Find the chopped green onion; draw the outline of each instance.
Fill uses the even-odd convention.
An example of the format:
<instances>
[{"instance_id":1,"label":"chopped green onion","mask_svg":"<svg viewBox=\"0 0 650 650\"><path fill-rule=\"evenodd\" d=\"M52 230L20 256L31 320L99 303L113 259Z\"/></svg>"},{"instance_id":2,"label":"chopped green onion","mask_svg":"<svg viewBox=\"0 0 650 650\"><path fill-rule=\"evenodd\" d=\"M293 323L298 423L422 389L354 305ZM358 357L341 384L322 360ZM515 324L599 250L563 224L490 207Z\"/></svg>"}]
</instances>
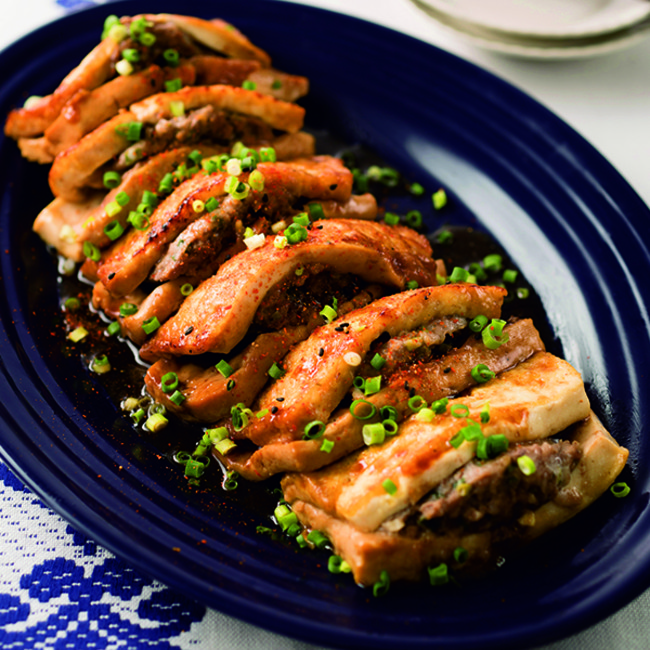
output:
<instances>
[{"instance_id":1,"label":"chopped green onion","mask_svg":"<svg viewBox=\"0 0 650 650\"><path fill-rule=\"evenodd\" d=\"M360 376L356 376L353 381L353 383L354 387L362 391L365 387L366 382L365 378L364 378Z\"/></svg>"},{"instance_id":2,"label":"chopped green onion","mask_svg":"<svg viewBox=\"0 0 650 650\"><path fill-rule=\"evenodd\" d=\"M309 422L304 428L303 437L304 440L311 440L320 439L323 435L325 431L326 426L324 422L317 420Z\"/></svg>"},{"instance_id":3,"label":"chopped green onion","mask_svg":"<svg viewBox=\"0 0 650 650\"><path fill-rule=\"evenodd\" d=\"M118 321L112 321L108 326L106 330L106 332L109 336L113 336L120 333L121 331L121 327Z\"/></svg>"},{"instance_id":4,"label":"chopped green onion","mask_svg":"<svg viewBox=\"0 0 650 650\"><path fill-rule=\"evenodd\" d=\"M173 117L181 117L185 115L185 106L183 101L174 100L169 102L169 108L170 112Z\"/></svg>"},{"instance_id":5,"label":"chopped green onion","mask_svg":"<svg viewBox=\"0 0 650 650\"><path fill-rule=\"evenodd\" d=\"M351 572L351 566L338 555L331 555L328 561L328 571L334 574L345 573Z\"/></svg>"},{"instance_id":6,"label":"chopped green onion","mask_svg":"<svg viewBox=\"0 0 650 650\"><path fill-rule=\"evenodd\" d=\"M149 218L145 215L139 212L131 211L128 216L127 221L129 223L136 229L142 231L146 230L150 227L150 222Z\"/></svg>"},{"instance_id":7,"label":"chopped green onion","mask_svg":"<svg viewBox=\"0 0 650 650\"><path fill-rule=\"evenodd\" d=\"M471 371L471 375L474 380L478 383L484 383L496 376L495 372L491 371L485 364L477 364Z\"/></svg>"},{"instance_id":8,"label":"chopped green onion","mask_svg":"<svg viewBox=\"0 0 650 650\"><path fill-rule=\"evenodd\" d=\"M140 54L137 49L129 48L125 48L122 52L122 58L131 63L140 61Z\"/></svg>"},{"instance_id":9,"label":"chopped green onion","mask_svg":"<svg viewBox=\"0 0 650 650\"><path fill-rule=\"evenodd\" d=\"M261 147L259 151L261 161L266 162L277 162L276 150L272 147Z\"/></svg>"},{"instance_id":10,"label":"chopped green onion","mask_svg":"<svg viewBox=\"0 0 650 650\"><path fill-rule=\"evenodd\" d=\"M324 534L317 530L312 530L307 536L307 540L313 544L316 548L321 549L325 548L329 543L328 538Z\"/></svg>"},{"instance_id":11,"label":"chopped green onion","mask_svg":"<svg viewBox=\"0 0 650 650\"><path fill-rule=\"evenodd\" d=\"M325 218L324 210L323 209L322 204L318 203L310 203L306 206L309 212L309 216L312 221L319 220Z\"/></svg>"},{"instance_id":12,"label":"chopped green onion","mask_svg":"<svg viewBox=\"0 0 650 650\"><path fill-rule=\"evenodd\" d=\"M518 271L513 269L508 269L503 272L503 277L502 275L503 282L508 283L514 283L516 280L518 275Z\"/></svg>"},{"instance_id":13,"label":"chopped green onion","mask_svg":"<svg viewBox=\"0 0 650 650\"><path fill-rule=\"evenodd\" d=\"M421 409L413 416L415 420L427 422L432 422L436 414L434 410L425 407Z\"/></svg>"},{"instance_id":14,"label":"chopped green onion","mask_svg":"<svg viewBox=\"0 0 650 650\"><path fill-rule=\"evenodd\" d=\"M101 253L98 247L91 242L87 241L84 241L82 249L83 249L83 254L88 258L93 261L99 261L101 258Z\"/></svg>"},{"instance_id":15,"label":"chopped green onion","mask_svg":"<svg viewBox=\"0 0 650 650\"><path fill-rule=\"evenodd\" d=\"M260 170L255 169L250 173L248 181L251 188L255 191L262 191L264 188L265 179L264 176Z\"/></svg>"},{"instance_id":16,"label":"chopped green onion","mask_svg":"<svg viewBox=\"0 0 650 650\"><path fill-rule=\"evenodd\" d=\"M449 244L453 243L454 237L452 232L448 230L444 230L437 234L436 238L439 244Z\"/></svg>"},{"instance_id":17,"label":"chopped green onion","mask_svg":"<svg viewBox=\"0 0 650 650\"><path fill-rule=\"evenodd\" d=\"M107 216L112 217L120 213L122 208L122 206L116 201L110 201L105 207L105 212Z\"/></svg>"},{"instance_id":18,"label":"chopped green onion","mask_svg":"<svg viewBox=\"0 0 650 650\"><path fill-rule=\"evenodd\" d=\"M151 47L156 41L155 35L149 32L145 32L141 34L139 39L140 43L147 47Z\"/></svg>"},{"instance_id":19,"label":"chopped green onion","mask_svg":"<svg viewBox=\"0 0 650 650\"><path fill-rule=\"evenodd\" d=\"M185 297L189 296L193 291L194 289L193 285L189 283L184 283L180 288L180 293Z\"/></svg>"},{"instance_id":20,"label":"chopped green onion","mask_svg":"<svg viewBox=\"0 0 650 650\"><path fill-rule=\"evenodd\" d=\"M516 293L517 297L521 299L525 299L528 298L530 293L529 289L525 287L520 287L522 288L518 288Z\"/></svg>"},{"instance_id":21,"label":"chopped green onion","mask_svg":"<svg viewBox=\"0 0 650 650\"><path fill-rule=\"evenodd\" d=\"M148 417L145 423L145 427L151 431L155 433L161 430L166 427L168 423L168 419L164 415L160 413L154 413Z\"/></svg>"},{"instance_id":22,"label":"chopped green onion","mask_svg":"<svg viewBox=\"0 0 650 650\"><path fill-rule=\"evenodd\" d=\"M102 39L106 37L108 31L115 25L120 24L119 17L113 14L108 16L107 16L104 22L103 27Z\"/></svg>"},{"instance_id":23,"label":"chopped green onion","mask_svg":"<svg viewBox=\"0 0 650 650\"><path fill-rule=\"evenodd\" d=\"M277 90L281 88L282 87L282 83L279 79L275 79L272 83L271 87L273 90Z\"/></svg>"},{"instance_id":24,"label":"chopped green onion","mask_svg":"<svg viewBox=\"0 0 650 650\"><path fill-rule=\"evenodd\" d=\"M104 374L111 370L111 366L108 358L105 354L101 354L94 358L91 364L91 370L98 374Z\"/></svg>"},{"instance_id":25,"label":"chopped green onion","mask_svg":"<svg viewBox=\"0 0 650 650\"><path fill-rule=\"evenodd\" d=\"M119 308L120 316L125 317L130 316L134 314L138 311L138 306L133 303L122 303Z\"/></svg>"},{"instance_id":26,"label":"chopped green onion","mask_svg":"<svg viewBox=\"0 0 650 650\"><path fill-rule=\"evenodd\" d=\"M184 401L185 401L186 397L184 394L177 390L171 395L170 400L171 401L178 406Z\"/></svg>"},{"instance_id":27,"label":"chopped green onion","mask_svg":"<svg viewBox=\"0 0 650 650\"><path fill-rule=\"evenodd\" d=\"M432 194L432 200L433 206L435 210L439 210L443 208L447 203L447 197L446 193L444 189L440 189Z\"/></svg>"},{"instance_id":28,"label":"chopped green onion","mask_svg":"<svg viewBox=\"0 0 650 650\"><path fill-rule=\"evenodd\" d=\"M364 389L364 394L367 396L374 394L380 391L381 387L382 376L379 375L374 377L366 379Z\"/></svg>"},{"instance_id":29,"label":"chopped green onion","mask_svg":"<svg viewBox=\"0 0 650 650\"><path fill-rule=\"evenodd\" d=\"M326 453L330 453L334 447L335 445L334 441L326 439L323 439L320 449L320 451L322 451Z\"/></svg>"},{"instance_id":30,"label":"chopped green onion","mask_svg":"<svg viewBox=\"0 0 650 650\"><path fill-rule=\"evenodd\" d=\"M141 326L143 331L147 334L150 334L156 330L160 327L160 322L156 316L152 316L144 321Z\"/></svg>"},{"instance_id":31,"label":"chopped green onion","mask_svg":"<svg viewBox=\"0 0 650 650\"><path fill-rule=\"evenodd\" d=\"M427 407L427 402L421 395L416 395L408 399L408 406L412 411L416 412L422 409Z\"/></svg>"},{"instance_id":32,"label":"chopped green onion","mask_svg":"<svg viewBox=\"0 0 650 650\"><path fill-rule=\"evenodd\" d=\"M372 359L370 363L372 367L376 370L381 370L387 362L387 360L379 354L377 352Z\"/></svg>"},{"instance_id":33,"label":"chopped green onion","mask_svg":"<svg viewBox=\"0 0 650 650\"><path fill-rule=\"evenodd\" d=\"M386 224L394 226L395 225L399 224L400 220L399 216L397 214L390 212L386 212L384 216L384 220Z\"/></svg>"},{"instance_id":34,"label":"chopped green onion","mask_svg":"<svg viewBox=\"0 0 650 650\"><path fill-rule=\"evenodd\" d=\"M382 486L387 493L392 496L392 495L396 494L397 490L397 487L394 482L390 479L387 479L382 482Z\"/></svg>"},{"instance_id":35,"label":"chopped green onion","mask_svg":"<svg viewBox=\"0 0 650 650\"><path fill-rule=\"evenodd\" d=\"M232 424L235 431L240 431L247 426L249 419L254 413L242 403L239 403L231 407L231 412Z\"/></svg>"},{"instance_id":36,"label":"chopped green onion","mask_svg":"<svg viewBox=\"0 0 650 650\"><path fill-rule=\"evenodd\" d=\"M431 586L440 586L449 582L448 568L445 563L441 563L441 564L435 567L428 567L428 573Z\"/></svg>"},{"instance_id":37,"label":"chopped green onion","mask_svg":"<svg viewBox=\"0 0 650 650\"><path fill-rule=\"evenodd\" d=\"M194 213L198 214L202 213L205 209L205 204L202 200L197 199L192 202L192 209Z\"/></svg>"},{"instance_id":38,"label":"chopped green onion","mask_svg":"<svg viewBox=\"0 0 650 650\"><path fill-rule=\"evenodd\" d=\"M449 399L445 397L437 400L433 402L430 406L431 410L433 410L437 414L441 414L445 413L448 405Z\"/></svg>"},{"instance_id":39,"label":"chopped green onion","mask_svg":"<svg viewBox=\"0 0 650 650\"><path fill-rule=\"evenodd\" d=\"M130 76L134 71L132 63L125 59L121 59L115 63L115 71L121 76Z\"/></svg>"},{"instance_id":40,"label":"chopped green onion","mask_svg":"<svg viewBox=\"0 0 650 650\"><path fill-rule=\"evenodd\" d=\"M503 328L506 324L506 321L499 319L492 319L491 323L482 330L482 337L484 345L489 349L496 349L509 340L509 335L507 332L503 332Z\"/></svg>"},{"instance_id":41,"label":"chopped green onion","mask_svg":"<svg viewBox=\"0 0 650 650\"><path fill-rule=\"evenodd\" d=\"M628 495L631 491L631 489L627 483L623 482L617 482L610 487L610 492L617 498L622 498Z\"/></svg>"},{"instance_id":42,"label":"chopped green onion","mask_svg":"<svg viewBox=\"0 0 650 650\"><path fill-rule=\"evenodd\" d=\"M467 282L470 274L467 270L461 267L454 267L449 277L450 282L455 283L463 282Z\"/></svg>"},{"instance_id":43,"label":"chopped green onion","mask_svg":"<svg viewBox=\"0 0 650 650\"><path fill-rule=\"evenodd\" d=\"M380 408L380 413L381 417L385 419L391 419L397 422L398 416L398 411L392 406L386 405Z\"/></svg>"},{"instance_id":44,"label":"chopped green onion","mask_svg":"<svg viewBox=\"0 0 650 650\"><path fill-rule=\"evenodd\" d=\"M171 371L161 376L161 388L164 393L171 393L178 388L179 380L177 373Z\"/></svg>"},{"instance_id":45,"label":"chopped green onion","mask_svg":"<svg viewBox=\"0 0 650 650\"><path fill-rule=\"evenodd\" d=\"M68 311L76 311L80 306L80 300L76 297L70 297L65 300L64 304L64 308Z\"/></svg>"},{"instance_id":46,"label":"chopped green onion","mask_svg":"<svg viewBox=\"0 0 650 650\"><path fill-rule=\"evenodd\" d=\"M129 122L125 122L115 127L115 132L124 137L131 142L138 142L141 138L141 131L143 126L143 122L134 121Z\"/></svg>"},{"instance_id":47,"label":"chopped green onion","mask_svg":"<svg viewBox=\"0 0 650 650\"><path fill-rule=\"evenodd\" d=\"M284 230L284 235L287 239L288 243L293 245L306 240L308 237L308 231L306 227L300 224L296 223L292 223Z\"/></svg>"},{"instance_id":48,"label":"chopped green onion","mask_svg":"<svg viewBox=\"0 0 650 650\"><path fill-rule=\"evenodd\" d=\"M193 478L198 478L203 475L206 465L202 461L195 459L189 458L185 465L185 476Z\"/></svg>"},{"instance_id":49,"label":"chopped green onion","mask_svg":"<svg viewBox=\"0 0 650 650\"><path fill-rule=\"evenodd\" d=\"M328 324L335 320L337 316L337 311L327 304L325 306L319 313L325 320Z\"/></svg>"},{"instance_id":50,"label":"chopped green onion","mask_svg":"<svg viewBox=\"0 0 650 650\"><path fill-rule=\"evenodd\" d=\"M178 65L180 57L178 51L172 48L168 48L163 53L163 57L166 62L172 67L176 67Z\"/></svg>"},{"instance_id":51,"label":"chopped green onion","mask_svg":"<svg viewBox=\"0 0 650 650\"><path fill-rule=\"evenodd\" d=\"M350 413L355 419L362 420L367 420L372 418L376 412L376 407L371 403L363 399L358 399L353 401L349 408ZM361 411L367 411L364 415Z\"/></svg>"},{"instance_id":52,"label":"chopped green onion","mask_svg":"<svg viewBox=\"0 0 650 650\"><path fill-rule=\"evenodd\" d=\"M379 597L383 596L389 591L390 585L390 577L387 571L383 570L380 574L379 580L373 584L373 597Z\"/></svg>"},{"instance_id":53,"label":"chopped green onion","mask_svg":"<svg viewBox=\"0 0 650 650\"><path fill-rule=\"evenodd\" d=\"M380 444L384 442L385 438L385 429L382 423L365 424L362 429L362 436L365 444L367 445Z\"/></svg>"},{"instance_id":54,"label":"chopped green onion","mask_svg":"<svg viewBox=\"0 0 650 650\"><path fill-rule=\"evenodd\" d=\"M469 326L470 330L476 333L480 332L484 329L488 322L488 318L483 315L479 315L470 321Z\"/></svg>"},{"instance_id":55,"label":"chopped green onion","mask_svg":"<svg viewBox=\"0 0 650 650\"><path fill-rule=\"evenodd\" d=\"M130 414L135 424L139 424L139 423L145 415L145 411L141 408L137 409L137 410Z\"/></svg>"},{"instance_id":56,"label":"chopped green onion","mask_svg":"<svg viewBox=\"0 0 650 650\"><path fill-rule=\"evenodd\" d=\"M285 370L280 366L276 362L271 367L268 372L268 375L272 378L276 380L280 378L285 374Z\"/></svg>"},{"instance_id":57,"label":"chopped green onion","mask_svg":"<svg viewBox=\"0 0 650 650\"><path fill-rule=\"evenodd\" d=\"M181 78L173 78L175 79L168 80L164 82L166 92L177 92L182 88L183 84Z\"/></svg>"},{"instance_id":58,"label":"chopped green onion","mask_svg":"<svg viewBox=\"0 0 650 650\"><path fill-rule=\"evenodd\" d=\"M218 441L214 445L214 449L219 453L224 456L228 454L231 451L236 448L236 443L227 437L222 440Z\"/></svg>"},{"instance_id":59,"label":"chopped green onion","mask_svg":"<svg viewBox=\"0 0 650 650\"><path fill-rule=\"evenodd\" d=\"M454 550L453 555L454 559L457 563L462 564L466 562L468 558L468 551L462 547L458 547Z\"/></svg>"},{"instance_id":60,"label":"chopped green onion","mask_svg":"<svg viewBox=\"0 0 650 650\"><path fill-rule=\"evenodd\" d=\"M220 204L218 200L213 197L210 197L205 203L205 209L210 212L214 211L218 208Z\"/></svg>"},{"instance_id":61,"label":"chopped green onion","mask_svg":"<svg viewBox=\"0 0 650 650\"><path fill-rule=\"evenodd\" d=\"M222 359L215 366L217 370L224 378L228 378L235 372L228 362Z\"/></svg>"},{"instance_id":62,"label":"chopped green onion","mask_svg":"<svg viewBox=\"0 0 650 650\"><path fill-rule=\"evenodd\" d=\"M244 80L242 84L242 88L246 90L250 90L252 91L256 89L256 83L252 81L248 80Z\"/></svg>"},{"instance_id":63,"label":"chopped green onion","mask_svg":"<svg viewBox=\"0 0 650 650\"><path fill-rule=\"evenodd\" d=\"M115 220L115 221L110 222L104 227L103 231L113 242L120 237L124 231L124 227L122 225L119 221Z\"/></svg>"},{"instance_id":64,"label":"chopped green onion","mask_svg":"<svg viewBox=\"0 0 650 650\"><path fill-rule=\"evenodd\" d=\"M423 221L421 212L417 210L411 210L406 214L405 219L406 224L412 228L418 228L422 226Z\"/></svg>"},{"instance_id":65,"label":"chopped green onion","mask_svg":"<svg viewBox=\"0 0 650 650\"><path fill-rule=\"evenodd\" d=\"M398 432L398 423L393 419L389 418L382 421L382 425L384 426L385 434L389 436L396 435Z\"/></svg>"},{"instance_id":66,"label":"chopped green onion","mask_svg":"<svg viewBox=\"0 0 650 650\"><path fill-rule=\"evenodd\" d=\"M76 343L80 341L88 335L88 331L82 326L76 328L68 334L68 338L74 343Z\"/></svg>"},{"instance_id":67,"label":"chopped green onion","mask_svg":"<svg viewBox=\"0 0 650 650\"><path fill-rule=\"evenodd\" d=\"M306 227L310 225L310 219L308 214L304 212L303 212L293 217L293 222L302 226Z\"/></svg>"},{"instance_id":68,"label":"chopped green onion","mask_svg":"<svg viewBox=\"0 0 650 650\"><path fill-rule=\"evenodd\" d=\"M173 183L174 177L172 173L166 173L159 183L158 192L166 194L171 193L173 189Z\"/></svg>"},{"instance_id":69,"label":"chopped green onion","mask_svg":"<svg viewBox=\"0 0 650 650\"><path fill-rule=\"evenodd\" d=\"M114 171L106 171L103 176L103 184L105 188L112 189L118 187L121 182L121 176L118 172Z\"/></svg>"},{"instance_id":70,"label":"chopped green onion","mask_svg":"<svg viewBox=\"0 0 650 650\"><path fill-rule=\"evenodd\" d=\"M115 24L108 30L107 37L114 41L114 42L119 43L126 38L128 32L125 26L119 23Z\"/></svg>"},{"instance_id":71,"label":"chopped green onion","mask_svg":"<svg viewBox=\"0 0 650 650\"><path fill-rule=\"evenodd\" d=\"M480 412L480 417L481 423L488 423L490 419L490 407L488 402L486 402L482 408Z\"/></svg>"},{"instance_id":72,"label":"chopped green onion","mask_svg":"<svg viewBox=\"0 0 650 650\"><path fill-rule=\"evenodd\" d=\"M496 272L500 271L502 267L502 256L498 254L490 254L485 257L483 261L483 265L485 270L489 271Z\"/></svg>"},{"instance_id":73,"label":"chopped green onion","mask_svg":"<svg viewBox=\"0 0 650 650\"><path fill-rule=\"evenodd\" d=\"M238 158L230 158L226 164L226 171L230 176L237 177L242 173L241 162ZM229 179L231 185L235 182ZM227 187L225 191L228 191Z\"/></svg>"},{"instance_id":74,"label":"chopped green onion","mask_svg":"<svg viewBox=\"0 0 650 650\"><path fill-rule=\"evenodd\" d=\"M536 467L535 463L532 458L527 455L522 455L517 458L517 464L520 470L524 475L529 476L536 472Z\"/></svg>"},{"instance_id":75,"label":"chopped green onion","mask_svg":"<svg viewBox=\"0 0 650 650\"><path fill-rule=\"evenodd\" d=\"M410 185L409 188L410 193L416 196L420 196L423 195L425 190L423 186L416 182Z\"/></svg>"},{"instance_id":76,"label":"chopped green onion","mask_svg":"<svg viewBox=\"0 0 650 650\"><path fill-rule=\"evenodd\" d=\"M419 286L418 282L414 280L411 280L406 282L406 289L409 290L413 290L418 288Z\"/></svg>"},{"instance_id":77,"label":"chopped green onion","mask_svg":"<svg viewBox=\"0 0 650 650\"><path fill-rule=\"evenodd\" d=\"M298 523L298 517L289 507L289 506L283 503L275 508L274 513L274 517L278 523L284 532L291 526Z\"/></svg>"}]
</instances>

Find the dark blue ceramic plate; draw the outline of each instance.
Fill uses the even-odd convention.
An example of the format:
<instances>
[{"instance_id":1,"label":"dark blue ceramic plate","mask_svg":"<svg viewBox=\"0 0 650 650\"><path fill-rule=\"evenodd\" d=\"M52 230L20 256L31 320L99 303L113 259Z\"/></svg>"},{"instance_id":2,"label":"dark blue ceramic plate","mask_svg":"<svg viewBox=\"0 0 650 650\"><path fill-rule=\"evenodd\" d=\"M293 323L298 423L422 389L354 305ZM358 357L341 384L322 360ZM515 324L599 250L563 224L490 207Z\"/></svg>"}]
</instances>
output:
<instances>
[{"instance_id":1,"label":"dark blue ceramic plate","mask_svg":"<svg viewBox=\"0 0 650 650\"><path fill-rule=\"evenodd\" d=\"M276 67L309 76L313 87L307 103L308 124L316 130L326 127L343 141L368 145L392 165L429 188L446 187L451 200L447 209L430 219L432 229L447 221L486 229L508 252L543 300L554 345L583 373L595 408L617 438L632 451L624 477L632 485L632 495L620 501L607 494L594 507L506 564L489 579L442 591L423 586L395 585L382 600L323 569L324 554L302 552L255 533L256 524L267 523L244 502L222 493L195 496L185 489L179 470L157 454L155 442L140 438L75 356L64 356L61 329L53 331L57 302L56 265L30 231L31 221L49 200L45 171L22 160L13 141L0 140L1 215L0 378L1 453L11 468L51 506L78 528L144 571L217 609L275 631L325 645L383 648L502 648L541 644L589 626L631 600L650 583L649 447L647 437L650 361L648 209L612 167L577 134L536 102L493 76L431 46L360 20L292 4L255 0L244 3L188 0L182 6L166 0L153 3L127 2L80 13L38 30L0 54L2 115L29 95L48 93L96 42L107 12L175 11L230 20L273 56Z\"/></svg>"}]
</instances>

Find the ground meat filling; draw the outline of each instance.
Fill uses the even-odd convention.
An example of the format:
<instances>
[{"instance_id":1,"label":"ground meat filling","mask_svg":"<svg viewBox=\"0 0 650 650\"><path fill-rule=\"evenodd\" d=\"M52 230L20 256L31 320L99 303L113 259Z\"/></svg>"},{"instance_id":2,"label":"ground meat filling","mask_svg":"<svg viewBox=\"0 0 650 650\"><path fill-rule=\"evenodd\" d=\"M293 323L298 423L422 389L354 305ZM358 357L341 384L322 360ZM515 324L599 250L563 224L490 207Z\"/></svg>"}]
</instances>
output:
<instances>
[{"instance_id":1,"label":"ground meat filling","mask_svg":"<svg viewBox=\"0 0 650 650\"><path fill-rule=\"evenodd\" d=\"M236 141L242 141L246 144L271 141L274 136L272 128L258 118L218 110L209 104L182 116L159 120L155 126L145 126L142 139L121 153L115 166L119 170L127 169L139 160L173 148L177 146L209 142L226 146Z\"/></svg>"},{"instance_id":2,"label":"ground meat filling","mask_svg":"<svg viewBox=\"0 0 650 650\"><path fill-rule=\"evenodd\" d=\"M556 498L563 487L568 484L571 472L580 460L581 452L577 444L566 441L546 440L542 442L521 443L513 446L497 458L489 461L473 460L446 479L418 508L421 524L436 530L446 526L469 525L472 530L479 530L508 521L513 522ZM524 455L529 457L535 465L535 471L527 476L518 466L517 459Z\"/></svg>"}]
</instances>

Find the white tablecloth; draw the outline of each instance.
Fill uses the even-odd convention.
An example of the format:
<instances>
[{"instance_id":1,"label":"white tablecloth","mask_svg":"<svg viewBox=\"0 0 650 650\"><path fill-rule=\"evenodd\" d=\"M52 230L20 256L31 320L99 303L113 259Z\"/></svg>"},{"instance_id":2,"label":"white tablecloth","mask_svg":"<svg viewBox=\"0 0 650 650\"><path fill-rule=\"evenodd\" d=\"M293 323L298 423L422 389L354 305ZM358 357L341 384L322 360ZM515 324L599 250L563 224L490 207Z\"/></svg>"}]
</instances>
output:
<instances>
[{"instance_id":1,"label":"white tablecloth","mask_svg":"<svg viewBox=\"0 0 650 650\"><path fill-rule=\"evenodd\" d=\"M278 636L210 610L149 579L79 533L39 501L0 462L0 645L3 649L44 648L171 648L223 650L313 649L317 647ZM407 0L303 0L307 3L358 16L398 29L449 50L492 71L528 92L562 117L590 141L617 167L644 200L650 205L650 40L629 50L594 59L562 62L524 61L487 53L465 44L418 12ZM650 645L650 590L612 617L575 636L544 647L548 650L578 650L647 649ZM42 24L91 3L85 0L18 0L2 0L0 11L0 48Z\"/></svg>"}]
</instances>

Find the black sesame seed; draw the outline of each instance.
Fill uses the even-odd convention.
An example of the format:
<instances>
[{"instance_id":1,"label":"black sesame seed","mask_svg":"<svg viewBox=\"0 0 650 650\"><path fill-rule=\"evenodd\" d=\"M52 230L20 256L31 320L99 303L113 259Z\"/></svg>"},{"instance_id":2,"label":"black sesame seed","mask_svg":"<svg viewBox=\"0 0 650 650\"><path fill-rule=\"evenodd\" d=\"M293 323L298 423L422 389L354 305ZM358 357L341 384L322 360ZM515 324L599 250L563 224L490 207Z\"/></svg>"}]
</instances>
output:
<instances>
[{"instance_id":1,"label":"black sesame seed","mask_svg":"<svg viewBox=\"0 0 650 650\"><path fill-rule=\"evenodd\" d=\"M277 406L273 406L270 410L272 414L274 414L278 412L279 408Z\"/></svg>"},{"instance_id":2,"label":"black sesame seed","mask_svg":"<svg viewBox=\"0 0 650 650\"><path fill-rule=\"evenodd\" d=\"M276 401L280 402L283 402L285 398L283 397L278 397L277 396Z\"/></svg>"},{"instance_id":3,"label":"black sesame seed","mask_svg":"<svg viewBox=\"0 0 650 650\"><path fill-rule=\"evenodd\" d=\"M185 335L189 335L193 331L194 327L192 326L188 326L190 327L187 327L184 333Z\"/></svg>"},{"instance_id":4,"label":"black sesame seed","mask_svg":"<svg viewBox=\"0 0 650 650\"><path fill-rule=\"evenodd\" d=\"M443 370L444 375L445 374L447 374L451 371L451 367L448 367Z\"/></svg>"},{"instance_id":5,"label":"black sesame seed","mask_svg":"<svg viewBox=\"0 0 650 650\"><path fill-rule=\"evenodd\" d=\"M322 348L320 348L318 354L319 357L322 357L324 354L324 349Z\"/></svg>"},{"instance_id":6,"label":"black sesame seed","mask_svg":"<svg viewBox=\"0 0 650 650\"><path fill-rule=\"evenodd\" d=\"M116 275L115 272L110 272L108 276L108 280L112 280L115 276Z\"/></svg>"}]
</instances>

